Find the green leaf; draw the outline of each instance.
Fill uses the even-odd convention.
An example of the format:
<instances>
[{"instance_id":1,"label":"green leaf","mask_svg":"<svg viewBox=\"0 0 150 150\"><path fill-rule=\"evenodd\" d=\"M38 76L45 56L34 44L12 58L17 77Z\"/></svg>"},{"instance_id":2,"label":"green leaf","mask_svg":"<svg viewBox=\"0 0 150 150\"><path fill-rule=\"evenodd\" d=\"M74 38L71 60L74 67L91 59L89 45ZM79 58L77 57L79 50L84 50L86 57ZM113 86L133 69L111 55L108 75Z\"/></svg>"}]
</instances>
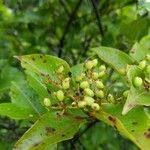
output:
<instances>
[{"instance_id":1,"label":"green leaf","mask_svg":"<svg viewBox=\"0 0 150 150\"><path fill-rule=\"evenodd\" d=\"M1 104L0 105L0 115L9 117L13 119L27 119L31 118L29 119L36 117L36 116L31 110L27 108L22 106L23 107L18 106L18 105L10 103L3 103Z\"/></svg>"},{"instance_id":2,"label":"green leaf","mask_svg":"<svg viewBox=\"0 0 150 150\"><path fill-rule=\"evenodd\" d=\"M145 90L144 86L139 87L135 87L133 83L134 78L137 76L143 78L144 76L144 74L142 70L141 70L136 66L131 66L129 70L128 71L127 75L130 83L131 84L129 93L127 99L123 108L122 114L124 115L128 113L131 109L138 105L140 105L149 106L150 104L150 92L146 90Z\"/></svg>"},{"instance_id":3,"label":"green leaf","mask_svg":"<svg viewBox=\"0 0 150 150\"><path fill-rule=\"evenodd\" d=\"M59 101L51 95L51 91L58 90L59 88L54 87L50 86L52 87L48 86L47 88L46 84L44 84L41 78L36 73L28 71L26 71L27 77L27 81L28 79L29 84L36 92L39 96L40 98L41 103L43 104L43 99L45 98L49 98L51 100L52 104L56 103Z\"/></svg>"},{"instance_id":4,"label":"green leaf","mask_svg":"<svg viewBox=\"0 0 150 150\"><path fill-rule=\"evenodd\" d=\"M80 73L83 73L84 68L84 64L82 63L83 64L78 64L72 67L71 70L72 76L74 79L78 76L82 74Z\"/></svg>"},{"instance_id":5,"label":"green leaf","mask_svg":"<svg viewBox=\"0 0 150 150\"><path fill-rule=\"evenodd\" d=\"M147 54L150 54L150 44L149 43L150 39L150 35L145 36L144 38L142 38L140 42L137 42L135 43L130 51L130 54L135 60L139 61L143 59L144 59Z\"/></svg>"},{"instance_id":6,"label":"green leaf","mask_svg":"<svg viewBox=\"0 0 150 150\"><path fill-rule=\"evenodd\" d=\"M119 50L113 48L105 47L97 47L99 48L94 48L93 50L99 57L101 59L106 63L108 64L116 70L120 72L121 69L126 69L126 67L128 64L132 64L134 62L130 56L123 52Z\"/></svg>"},{"instance_id":7,"label":"green leaf","mask_svg":"<svg viewBox=\"0 0 150 150\"><path fill-rule=\"evenodd\" d=\"M26 69L27 76L30 86L40 95L41 101L42 102L45 97L47 97L51 99L52 103L56 103L57 101L53 96L52 98L51 93L60 89L61 87L61 81L67 76L70 71L70 68L68 64L63 60L59 58L53 56L45 55L34 54L32 55L27 55L19 57L17 57L21 62L22 67ZM58 74L57 71L59 68L59 67L63 65L64 69L63 73L62 74Z\"/></svg>"},{"instance_id":8,"label":"green leaf","mask_svg":"<svg viewBox=\"0 0 150 150\"><path fill-rule=\"evenodd\" d=\"M10 88L11 84L11 81L14 81L19 83L19 82L21 83L23 79L23 75L20 71L19 73L19 70L15 68L10 66L7 60L0 60L0 91L4 91L6 89Z\"/></svg>"},{"instance_id":9,"label":"green leaf","mask_svg":"<svg viewBox=\"0 0 150 150\"><path fill-rule=\"evenodd\" d=\"M32 112L33 115L36 115L41 116L39 115L43 112L43 108L40 103L38 98L35 94L32 89L28 87L25 83L21 85L17 85L19 84L13 82L12 85L11 89L11 93L10 94L12 103L17 105L17 106L26 108L30 110L30 114Z\"/></svg>"},{"instance_id":10,"label":"green leaf","mask_svg":"<svg viewBox=\"0 0 150 150\"><path fill-rule=\"evenodd\" d=\"M126 116L122 116L121 113L121 112L123 105L121 104L117 105L107 104L103 106L103 110L101 112L94 114L93 114L97 119L101 120L110 125L116 128L120 133L128 138L132 141L142 150L149 150L150 140L150 120L148 114L147 115L142 106L134 109L127 114Z\"/></svg>"},{"instance_id":11,"label":"green leaf","mask_svg":"<svg viewBox=\"0 0 150 150\"><path fill-rule=\"evenodd\" d=\"M53 81L59 81L59 79L57 73L56 73L58 68L62 65L64 66L64 72L63 70L64 75L68 75L67 74L70 70L70 68L68 64L63 60L57 57L46 55L36 54L32 54L34 55L17 56L17 57L21 62L22 67L29 71L34 72L41 76L47 77L48 79L48 77Z\"/></svg>"},{"instance_id":12,"label":"green leaf","mask_svg":"<svg viewBox=\"0 0 150 150\"><path fill-rule=\"evenodd\" d=\"M74 117L68 114L69 115L62 115L64 116L57 115L57 112L49 112L45 114L28 130L16 144L14 149L17 150L40 150L45 150L48 146L52 145L61 141L67 140L72 138L74 134L78 131L80 125L84 122L83 119L77 118Z\"/></svg>"}]
</instances>

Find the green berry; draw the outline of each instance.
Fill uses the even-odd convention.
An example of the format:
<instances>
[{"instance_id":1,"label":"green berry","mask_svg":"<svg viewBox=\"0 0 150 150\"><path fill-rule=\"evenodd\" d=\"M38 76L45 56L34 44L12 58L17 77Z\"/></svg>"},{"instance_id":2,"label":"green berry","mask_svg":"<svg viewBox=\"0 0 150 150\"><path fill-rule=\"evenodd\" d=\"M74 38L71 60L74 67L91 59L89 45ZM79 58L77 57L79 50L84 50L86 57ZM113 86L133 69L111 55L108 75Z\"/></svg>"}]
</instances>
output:
<instances>
[{"instance_id":1,"label":"green berry","mask_svg":"<svg viewBox=\"0 0 150 150\"><path fill-rule=\"evenodd\" d=\"M149 61L150 61L150 54L147 54L146 56L146 60Z\"/></svg>"},{"instance_id":2,"label":"green berry","mask_svg":"<svg viewBox=\"0 0 150 150\"><path fill-rule=\"evenodd\" d=\"M102 89L104 88L104 86L103 82L99 81L96 81L96 84L97 88Z\"/></svg>"},{"instance_id":3,"label":"green berry","mask_svg":"<svg viewBox=\"0 0 150 150\"><path fill-rule=\"evenodd\" d=\"M51 102L49 98L44 98L44 101L43 102L46 107L47 107L51 106Z\"/></svg>"},{"instance_id":4,"label":"green berry","mask_svg":"<svg viewBox=\"0 0 150 150\"><path fill-rule=\"evenodd\" d=\"M96 59L92 60L93 64L93 67L96 67L98 63L98 61L99 60Z\"/></svg>"},{"instance_id":5,"label":"green berry","mask_svg":"<svg viewBox=\"0 0 150 150\"><path fill-rule=\"evenodd\" d=\"M79 108L83 108L87 105L86 101L80 101L79 100L78 105Z\"/></svg>"},{"instance_id":6,"label":"green berry","mask_svg":"<svg viewBox=\"0 0 150 150\"><path fill-rule=\"evenodd\" d=\"M101 71L99 74L99 78L103 78L101 77L105 76L106 72L105 74L105 71Z\"/></svg>"},{"instance_id":7,"label":"green berry","mask_svg":"<svg viewBox=\"0 0 150 150\"><path fill-rule=\"evenodd\" d=\"M122 68L118 69L118 71L121 75L125 75L126 73L126 69L125 68Z\"/></svg>"},{"instance_id":8,"label":"green berry","mask_svg":"<svg viewBox=\"0 0 150 150\"><path fill-rule=\"evenodd\" d=\"M99 68L100 71L106 71L106 66L105 65L101 65Z\"/></svg>"},{"instance_id":9,"label":"green berry","mask_svg":"<svg viewBox=\"0 0 150 150\"><path fill-rule=\"evenodd\" d=\"M99 98L104 98L104 92L101 90L97 90L95 95Z\"/></svg>"},{"instance_id":10,"label":"green berry","mask_svg":"<svg viewBox=\"0 0 150 150\"><path fill-rule=\"evenodd\" d=\"M146 68L146 73L150 74L150 66L149 64Z\"/></svg>"},{"instance_id":11,"label":"green berry","mask_svg":"<svg viewBox=\"0 0 150 150\"><path fill-rule=\"evenodd\" d=\"M142 78L138 77L135 77L133 81L134 85L137 87L141 86L143 82Z\"/></svg>"},{"instance_id":12,"label":"green berry","mask_svg":"<svg viewBox=\"0 0 150 150\"><path fill-rule=\"evenodd\" d=\"M62 83L63 90L64 88L65 90L70 88L70 78L68 78L64 79L64 81Z\"/></svg>"},{"instance_id":13,"label":"green berry","mask_svg":"<svg viewBox=\"0 0 150 150\"><path fill-rule=\"evenodd\" d=\"M60 90L56 92L56 95L59 101L63 101L64 99L64 92L61 90Z\"/></svg>"},{"instance_id":14,"label":"green berry","mask_svg":"<svg viewBox=\"0 0 150 150\"><path fill-rule=\"evenodd\" d=\"M60 73L62 73L64 70L64 66L62 65L58 68L57 72Z\"/></svg>"},{"instance_id":15,"label":"green berry","mask_svg":"<svg viewBox=\"0 0 150 150\"><path fill-rule=\"evenodd\" d=\"M85 74L83 72L82 74L77 76L75 80L77 81L75 82L79 82L84 78Z\"/></svg>"},{"instance_id":16,"label":"green berry","mask_svg":"<svg viewBox=\"0 0 150 150\"><path fill-rule=\"evenodd\" d=\"M100 110L100 106L96 103L93 103L91 106L93 110L97 111Z\"/></svg>"},{"instance_id":17,"label":"green berry","mask_svg":"<svg viewBox=\"0 0 150 150\"><path fill-rule=\"evenodd\" d=\"M114 98L112 94L109 94L108 97L108 102L113 103L115 102Z\"/></svg>"},{"instance_id":18,"label":"green berry","mask_svg":"<svg viewBox=\"0 0 150 150\"><path fill-rule=\"evenodd\" d=\"M142 71L146 66L146 60L142 60L139 64L139 67Z\"/></svg>"},{"instance_id":19,"label":"green berry","mask_svg":"<svg viewBox=\"0 0 150 150\"><path fill-rule=\"evenodd\" d=\"M93 80L97 80L99 78L99 74L97 72L93 72L92 74L92 78Z\"/></svg>"},{"instance_id":20,"label":"green berry","mask_svg":"<svg viewBox=\"0 0 150 150\"><path fill-rule=\"evenodd\" d=\"M89 84L88 81L84 81L80 83L80 86L82 89L89 88Z\"/></svg>"},{"instance_id":21,"label":"green berry","mask_svg":"<svg viewBox=\"0 0 150 150\"><path fill-rule=\"evenodd\" d=\"M92 69L94 66L92 61L87 61L85 64L85 68L88 70Z\"/></svg>"},{"instance_id":22,"label":"green berry","mask_svg":"<svg viewBox=\"0 0 150 150\"><path fill-rule=\"evenodd\" d=\"M94 102L95 101L92 97L86 96L85 96L83 100L84 101L85 101L87 105L91 106Z\"/></svg>"},{"instance_id":23,"label":"green berry","mask_svg":"<svg viewBox=\"0 0 150 150\"><path fill-rule=\"evenodd\" d=\"M127 90L123 92L123 96L126 97L128 96L129 92L129 90Z\"/></svg>"},{"instance_id":24,"label":"green berry","mask_svg":"<svg viewBox=\"0 0 150 150\"><path fill-rule=\"evenodd\" d=\"M89 88L85 88L87 89L84 89L84 92L86 96L93 97L94 96L94 92Z\"/></svg>"}]
</instances>

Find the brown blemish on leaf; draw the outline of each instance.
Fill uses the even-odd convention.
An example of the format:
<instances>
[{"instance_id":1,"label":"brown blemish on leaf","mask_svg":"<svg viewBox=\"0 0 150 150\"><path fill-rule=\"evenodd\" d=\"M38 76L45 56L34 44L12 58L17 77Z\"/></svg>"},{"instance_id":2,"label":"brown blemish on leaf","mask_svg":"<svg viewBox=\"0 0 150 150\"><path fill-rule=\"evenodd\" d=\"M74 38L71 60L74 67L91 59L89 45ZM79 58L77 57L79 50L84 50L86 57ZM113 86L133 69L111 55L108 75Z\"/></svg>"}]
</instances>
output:
<instances>
[{"instance_id":1,"label":"brown blemish on leaf","mask_svg":"<svg viewBox=\"0 0 150 150\"><path fill-rule=\"evenodd\" d=\"M148 131L149 132L145 132L144 135L146 138L150 139L150 132Z\"/></svg>"},{"instance_id":2,"label":"brown blemish on leaf","mask_svg":"<svg viewBox=\"0 0 150 150\"><path fill-rule=\"evenodd\" d=\"M41 60L43 57L43 55L40 55Z\"/></svg>"},{"instance_id":3,"label":"brown blemish on leaf","mask_svg":"<svg viewBox=\"0 0 150 150\"><path fill-rule=\"evenodd\" d=\"M50 134L56 131L56 129L55 128L47 127L45 128L46 132L46 133Z\"/></svg>"},{"instance_id":4,"label":"brown blemish on leaf","mask_svg":"<svg viewBox=\"0 0 150 150\"><path fill-rule=\"evenodd\" d=\"M114 124L116 124L116 118L112 116L109 116L108 119Z\"/></svg>"},{"instance_id":5,"label":"brown blemish on leaf","mask_svg":"<svg viewBox=\"0 0 150 150\"><path fill-rule=\"evenodd\" d=\"M149 131L150 131L150 128L146 129Z\"/></svg>"},{"instance_id":6,"label":"brown blemish on leaf","mask_svg":"<svg viewBox=\"0 0 150 150\"><path fill-rule=\"evenodd\" d=\"M68 72L68 76L71 77L72 73L70 72Z\"/></svg>"},{"instance_id":7,"label":"brown blemish on leaf","mask_svg":"<svg viewBox=\"0 0 150 150\"><path fill-rule=\"evenodd\" d=\"M40 142L36 143L32 146L35 147L36 147L42 143Z\"/></svg>"},{"instance_id":8,"label":"brown blemish on leaf","mask_svg":"<svg viewBox=\"0 0 150 150\"><path fill-rule=\"evenodd\" d=\"M34 57L30 58L33 60L31 61L35 61L35 58Z\"/></svg>"},{"instance_id":9,"label":"brown blemish on leaf","mask_svg":"<svg viewBox=\"0 0 150 150\"><path fill-rule=\"evenodd\" d=\"M133 124L131 125L137 125L139 123L135 121L131 123Z\"/></svg>"}]
</instances>

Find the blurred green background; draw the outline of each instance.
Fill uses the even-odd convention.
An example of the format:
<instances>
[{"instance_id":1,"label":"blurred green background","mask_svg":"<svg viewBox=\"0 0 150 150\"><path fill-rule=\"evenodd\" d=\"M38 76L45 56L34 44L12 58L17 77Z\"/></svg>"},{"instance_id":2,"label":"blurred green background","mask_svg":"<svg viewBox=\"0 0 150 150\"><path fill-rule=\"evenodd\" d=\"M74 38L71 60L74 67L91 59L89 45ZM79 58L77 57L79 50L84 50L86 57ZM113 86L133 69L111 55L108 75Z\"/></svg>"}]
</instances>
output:
<instances>
[{"instance_id":1,"label":"blurred green background","mask_svg":"<svg viewBox=\"0 0 150 150\"><path fill-rule=\"evenodd\" d=\"M145 1L129 0L3 0L5 1L0 0L0 103L6 102L10 101L9 90L12 81L18 82L22 82L24 75L18 62L12 56L38 53L54 55L64 59L71 65L81 62L92 55L90 48L100 46L102 45L116 48L128 53L137 42L144 39L149 36L150 16L148 11L150 7L143 2ZM133 144L123 137L112 128L107 126L103 123L100 122L93 125L78 139L76 141L76 147L80 150L134 150L138 149ZM15 121L1 115L0 122L0 150L11 150L12 146L21 135L29 128L30 124L25 121ZM59 143L57 149L74 149L70 141ZM89 125L87 124L81 131Z\"/></svg>"}]
</instances>

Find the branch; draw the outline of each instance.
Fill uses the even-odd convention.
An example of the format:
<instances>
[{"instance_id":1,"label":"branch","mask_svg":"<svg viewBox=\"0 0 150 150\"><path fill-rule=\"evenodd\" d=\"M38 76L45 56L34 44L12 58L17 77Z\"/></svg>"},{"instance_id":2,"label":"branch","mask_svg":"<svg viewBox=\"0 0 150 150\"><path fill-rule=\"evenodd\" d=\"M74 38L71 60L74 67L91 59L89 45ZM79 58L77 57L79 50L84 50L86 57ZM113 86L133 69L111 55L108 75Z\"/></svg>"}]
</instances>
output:
<instances>
[{"instance_id":1,"label":"branch","mask_svg":"<svg viewBox=\"0 0 150 150\"><path fill-rule=\"evenodd\" d=\"M84 43L83 44L83 51L81 51L81 55L84 57L85 57L89 47L90 47L91 42L93 38L93 34L92 36L90 36L86 38L85 39Z\"/></svg>"},{"instance_id":2,"label":"branch","mask_svg":"<svg viewBox=\"0 0 150 150\"><path fill-rule=\"evenodd\" d=\"M77 12L79 8L82 1L83 0L79 0L76 5L76 6L70 15L69 19L66 25L62 36L58 45L59 50L58 53L58 57L61 57L63 52L62 49L64 47L66 34L67 34L73 21L75 18Z\"/></svg>"},{"instance_id":3,"label":"branch","mask_svg":"<svg viewBox=\"0 0 150 150\"><path fill-rule=\"evenodd\" d=\"M93 4L93 9L95 13L98 25L99 30L101 35L104 36L104 32L102 27L100 14L99 11L96 0L91 0L92 6Z\"/></svg>"}]
</instances>

